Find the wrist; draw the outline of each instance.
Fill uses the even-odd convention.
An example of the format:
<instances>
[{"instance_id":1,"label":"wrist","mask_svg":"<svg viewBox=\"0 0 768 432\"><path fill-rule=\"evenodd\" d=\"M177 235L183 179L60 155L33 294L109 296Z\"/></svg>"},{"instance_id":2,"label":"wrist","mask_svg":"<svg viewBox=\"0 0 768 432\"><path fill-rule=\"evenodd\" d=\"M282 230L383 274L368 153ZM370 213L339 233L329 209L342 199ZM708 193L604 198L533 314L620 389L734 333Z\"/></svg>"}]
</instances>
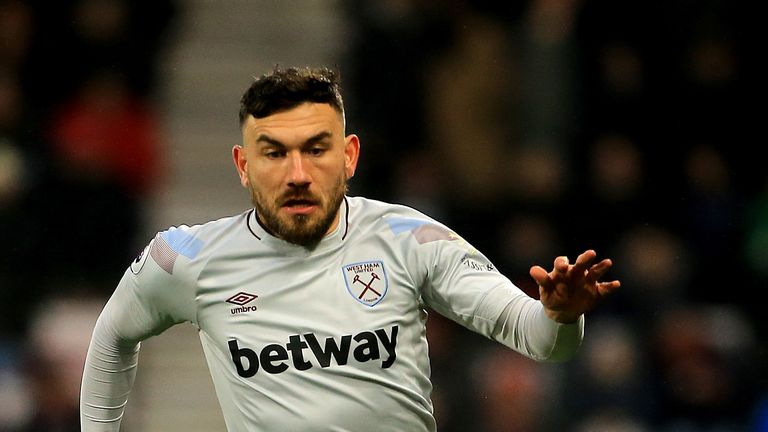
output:
<instances>
[{"instance_id":1,"label":"wrist","mask_svg":"<svg viewBox=\"0 0 768 432\"><path fill-rule=\"evenodd\" d=\"M578 321L582 314L575 314L567 312L561 311L556 311L545 308L544 307L544 311L548 318L560 324L573 324Z\"/></svg>"}]
</instances>

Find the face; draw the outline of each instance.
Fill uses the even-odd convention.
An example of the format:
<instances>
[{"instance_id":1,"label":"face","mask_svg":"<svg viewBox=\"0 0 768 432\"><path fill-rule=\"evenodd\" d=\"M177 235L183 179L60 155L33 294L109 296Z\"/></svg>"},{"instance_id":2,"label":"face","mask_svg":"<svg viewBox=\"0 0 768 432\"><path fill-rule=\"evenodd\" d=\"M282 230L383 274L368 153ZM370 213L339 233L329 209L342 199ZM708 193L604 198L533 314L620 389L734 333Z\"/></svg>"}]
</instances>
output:
<instances>
[{"instance_id":1,"label":"face","mask_svg":"<svg viewBox=\"0 0 768 432\"><path fill-rule=\"evenodd\" d=\"M260 221L273 235L289 242L304 246L312 246L337 227L339 220L339 208L344 196L348 179L354 175L359 153L359 141L356 135L344 136L344 117L327 104L305 103L295 108L258 119L250 116L242 127L243 145L233 147L233 157L242 185L250 191L252 201Z\"/></svg>"}]
</instances>

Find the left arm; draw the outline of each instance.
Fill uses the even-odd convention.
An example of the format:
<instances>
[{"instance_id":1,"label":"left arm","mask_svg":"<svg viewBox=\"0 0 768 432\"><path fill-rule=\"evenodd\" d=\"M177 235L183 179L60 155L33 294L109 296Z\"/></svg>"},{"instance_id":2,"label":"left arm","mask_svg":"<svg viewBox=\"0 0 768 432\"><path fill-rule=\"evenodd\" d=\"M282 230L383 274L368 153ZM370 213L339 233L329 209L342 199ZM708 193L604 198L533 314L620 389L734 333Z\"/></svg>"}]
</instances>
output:
<instances>
[{"instance_id":1,"label":"left arm","mask_svg":"<svg viewBox=\"0 0 768 432\"><path fill-rule=\"evenodd\" d=\"M417 259L425 268L427 282L422 291L422 296L426 304L439 313L474 331L499 342L530 358L540 361L561 361L569 359L575 354L583 339L584 320L581 314L567 317L574 319L553 320L546 304L530 297L517 287L506 277L498 272L488 259L461 240L429 243L418 247Z\"/></svg>"}]
</instances>

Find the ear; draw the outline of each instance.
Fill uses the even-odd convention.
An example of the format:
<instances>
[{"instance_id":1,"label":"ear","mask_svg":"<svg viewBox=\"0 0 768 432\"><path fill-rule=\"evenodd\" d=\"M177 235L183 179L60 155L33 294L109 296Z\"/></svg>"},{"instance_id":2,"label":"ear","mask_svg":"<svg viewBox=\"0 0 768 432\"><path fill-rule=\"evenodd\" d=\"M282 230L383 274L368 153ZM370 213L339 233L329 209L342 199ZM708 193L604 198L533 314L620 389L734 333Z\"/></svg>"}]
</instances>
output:
<instances>
[{"instance_id":1,"label":"ear","mask_svg":"<svg viewBox=\"0 0 768 432\"><path fill-rule=\"evenodd\" d=\"M345 139L345 169L347 178L353 178L358 162L360 151L360 142L358 136L354 134L350 134Z\"/></svg>"},{"instance_id":2,"label":"ear","mask_svg":"<svg viewBox=\"0 0 768 432\"><path fill-rule=\"evenodd\" d=\"M244 147L240 145L234 145L232 149L233 162L234 162L240 181L243 186L247 188L249 186L249 182L247 170L248 166Z\"/></svg>"}]
</instances>

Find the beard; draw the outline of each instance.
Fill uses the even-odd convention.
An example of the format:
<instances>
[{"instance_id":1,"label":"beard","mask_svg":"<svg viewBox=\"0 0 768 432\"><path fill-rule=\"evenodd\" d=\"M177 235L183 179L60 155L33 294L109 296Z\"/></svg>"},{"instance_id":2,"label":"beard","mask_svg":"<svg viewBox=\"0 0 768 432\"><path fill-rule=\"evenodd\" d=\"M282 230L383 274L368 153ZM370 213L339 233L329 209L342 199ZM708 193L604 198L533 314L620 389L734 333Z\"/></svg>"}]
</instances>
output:
<instances>
[{"instance_id":1,"label":"beard","mask_svg":"<svg viewBox=\"0 0 768 432\"><path fill-rule=\"evenodd\" d=\"M305 188L295 188L272 200L266 197L258 190L252 186L250 187L251 197L258 219L266 230L276 237L293 244L305 247L315 247L328 232L336 217L347 190L347 178L342 174L330 190L326 200L313 194ZM283 219L278 212L284 203L295 200L302 201L310 201L317 204L318 209L311 214L289 215Z\"/></svg>"}]
</instances>

